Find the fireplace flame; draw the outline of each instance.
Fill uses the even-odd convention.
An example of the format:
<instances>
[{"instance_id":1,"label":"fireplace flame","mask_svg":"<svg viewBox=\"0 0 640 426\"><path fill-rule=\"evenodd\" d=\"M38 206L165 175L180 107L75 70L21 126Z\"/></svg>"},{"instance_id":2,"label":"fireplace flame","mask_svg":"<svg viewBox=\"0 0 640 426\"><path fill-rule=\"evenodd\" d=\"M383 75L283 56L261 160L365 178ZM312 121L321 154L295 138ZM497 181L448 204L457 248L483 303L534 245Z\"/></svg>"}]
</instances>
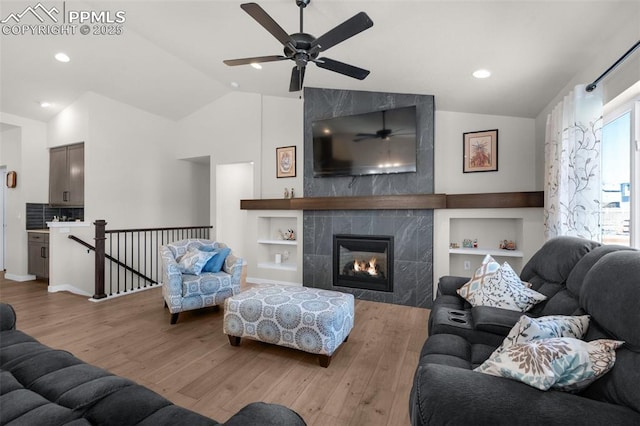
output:
<instances>
[{"instance_id":1,"label":"fireplace flame","mask_svg":"<svg viewBox=\"0 0 640 426\"><path fill-rule=\"evenodd\" d=\"M355 260L353 266L354 271L359 272L366 272L373 276L377 276L378 274L376 267L377 259L374 257L367 262L363 260Z\"/></svg>"}]
</instances>

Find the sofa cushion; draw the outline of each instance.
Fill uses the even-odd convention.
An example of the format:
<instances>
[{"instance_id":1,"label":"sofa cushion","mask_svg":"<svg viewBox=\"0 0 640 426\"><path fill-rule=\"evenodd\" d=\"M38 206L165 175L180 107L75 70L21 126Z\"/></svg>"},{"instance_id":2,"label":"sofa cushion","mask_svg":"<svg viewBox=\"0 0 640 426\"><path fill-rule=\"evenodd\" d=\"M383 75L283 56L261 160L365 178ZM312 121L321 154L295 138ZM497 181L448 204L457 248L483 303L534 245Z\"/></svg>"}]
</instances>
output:
<instances>
[{"instance_id":1,"label":"sofa cushion","mask_svg":"<svg viewBox=\"0 0 640 426\"><path fill-rule=\"evenodd\" d=\"M606 337L625 340L625 344L618 350L616 363L611 371L586 389L582 395L593 399L626 406L640 413L640 393L637 388L640 380L640 311L638 302L640 298L640 251L630 250L622 250L607 254L598 261L585 277L580 299L581 306L592 316L592 324L585 338L592 339Z\"/></svg>"},{"instance_id":2,"label":"sofa cushion","mask_svg":"<svg viewBox=\"0 0 640 426\"><path fill-rule=\"evenodd\" d=\"M588 342L573 338L562 337L534 340L515 344L498 349L482 364L475 371L520 381L541 390L547 390L551 388L570 391L576 391L586 387L613 367L616 359L616 349L624 342L620 341L605 339Z\"/></svg>"},{"instance_id":3,"label":"sofa cushion","mask_svg":"<svg viewBox=\"0 0 640 426\"><path fill-rule=\"evenodd\" d=\"M569 337L582 339L586 333L589 325L589 315L575 316L548 316L537 318L533 318L523 315L520 319L513 327L501 345L497 350L499 351L515 344L536 340L548 338Z\"/></svg>"},{"instance_id":4,"label":"sofa cushion","mask_svg":"<svg viewBox=\"0 0 640 426\"><path fill-rule=\"evenodd\" d=\"M182 284L183 290L182 297L199 296L213 294L220 292L223 289L232 287L232 282L231 275L224 272L213 273L205 272L197 276L195 275L184 275Z\"/></svg>"}]
</instances>

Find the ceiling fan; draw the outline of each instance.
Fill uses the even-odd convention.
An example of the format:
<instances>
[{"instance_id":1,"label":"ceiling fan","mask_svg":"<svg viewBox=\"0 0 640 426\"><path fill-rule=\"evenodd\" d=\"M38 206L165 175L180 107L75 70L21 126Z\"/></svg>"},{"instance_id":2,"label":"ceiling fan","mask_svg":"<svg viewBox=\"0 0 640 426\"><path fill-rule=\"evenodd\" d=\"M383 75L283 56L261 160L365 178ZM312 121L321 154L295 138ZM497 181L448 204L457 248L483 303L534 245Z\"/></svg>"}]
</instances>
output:
<instances>
[{"instance_id":1,"label":"ceiling fan","mask_svg":"<svg viewBox=\"0 0 640 426\"><path fill-rule=\"evenodd\" d=\"M319 67L361 80L367 77L370 71L325 57L318 57L320 53L353 36L373 26L373 22L365 12L361 12L317 38L303 31L303 10L312 0L295 0L300 12L300 32L289 34L256 3L249 3L241 4L241 8L251 16L280 42L284 47L284 55L276 55L227 60L222 61L227 65L232 66L287 60L293 60L296 64L293 68L291 75L289 91L293 92L302 90L304 76L306 67L309 62L313 62Z\"/></svg>"},{"instance_id":2,"label":"ceiling fan","mask_svg":"<svg viewBox=\"0 0 640 426\"><path fill-rule=\"evenodd\" d=\"M359 133L355 135L354 142L358 142L370 139L375 139L388 140L392 137L397 136L403 136L415 134L414 132L410 132L398 133L404 129L393 130L386 128L386 109L382 111L382 129L378 130L374 133Z\"/></svg>"}]
</instances>

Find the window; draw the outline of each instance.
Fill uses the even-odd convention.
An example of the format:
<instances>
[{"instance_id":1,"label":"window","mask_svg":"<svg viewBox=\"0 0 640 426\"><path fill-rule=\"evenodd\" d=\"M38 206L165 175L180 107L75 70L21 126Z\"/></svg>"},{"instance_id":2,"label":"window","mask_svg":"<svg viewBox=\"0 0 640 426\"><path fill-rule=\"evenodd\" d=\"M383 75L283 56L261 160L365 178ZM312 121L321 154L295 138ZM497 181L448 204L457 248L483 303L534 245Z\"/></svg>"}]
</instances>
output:
<instances>
[{"instance_id":1,"label":"window","mask_svg":"<svg viewBox=\"0 0 640 426\"><path fill-rule=\"evenodd\" d=\"M601 199L601 216L602 242L608 244L618 244L640 248L640 221L639 217L640 209L640 150L638 144L638 133L640 129L640 97L635 99L614 110L605 113L602 137L601 156L601 180L602 184Z\"/></svg>"}]
</instances>

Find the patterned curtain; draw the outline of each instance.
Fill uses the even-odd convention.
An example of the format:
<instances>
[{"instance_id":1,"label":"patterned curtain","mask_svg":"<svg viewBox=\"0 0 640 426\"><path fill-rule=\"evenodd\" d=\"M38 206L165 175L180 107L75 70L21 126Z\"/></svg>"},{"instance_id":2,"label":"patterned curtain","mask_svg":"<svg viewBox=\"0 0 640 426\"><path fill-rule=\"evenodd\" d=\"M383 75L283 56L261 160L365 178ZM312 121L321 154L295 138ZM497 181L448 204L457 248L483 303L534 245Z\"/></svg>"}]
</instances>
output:
<instances>
[{"instance_id":1,"label":"patterned curtain","mask_svg":"<svg viewBox=\"0 0 640 426\"><path fill-rule=\"evenodd\" d=\"M553 110L547 118L545 144L545 235L547 239L562 235L577 236L596 241L601 240L600 219L600 196L601 192L600 173L600 153L603 122L603 108L602 93L599 88L591 92L586 92L584 85L578 85Z\"/></svg>"}]
</instances>

